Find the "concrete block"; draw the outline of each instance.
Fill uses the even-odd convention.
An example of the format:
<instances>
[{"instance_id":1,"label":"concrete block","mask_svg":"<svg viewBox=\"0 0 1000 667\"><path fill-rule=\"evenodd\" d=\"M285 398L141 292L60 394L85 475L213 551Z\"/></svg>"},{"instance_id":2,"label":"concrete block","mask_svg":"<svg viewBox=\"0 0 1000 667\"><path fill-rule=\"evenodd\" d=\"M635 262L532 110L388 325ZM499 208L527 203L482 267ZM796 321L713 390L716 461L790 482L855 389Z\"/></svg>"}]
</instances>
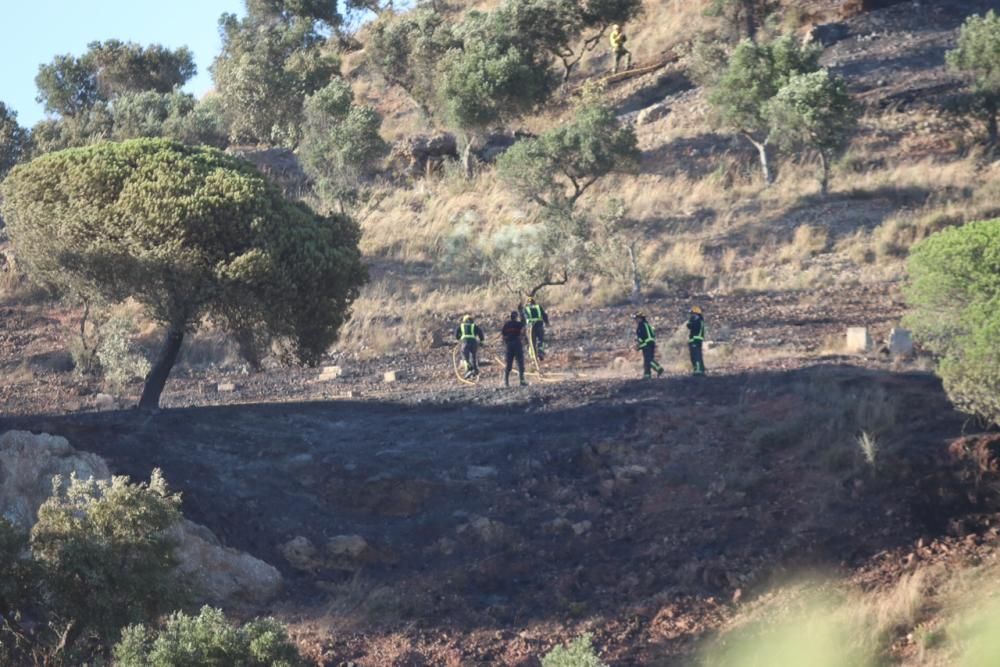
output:
<instances>
[{"instance_id":1,"label":"concrete block","mask_svg":"<svg viewBox=\"0 0 1000 667\"><path fill-rule=\"evenodd\" d=\"M847 329L846 348L847 352L852 353L863 353L869 351L872 346L872 341L870 336L866 327L851 327Z\"/></svg>"},{"instance_id":2,"label":"concrete block","mask_svg":"<svg viewBox=\"0 0 1000 667\"><path fill-rule=\"evenodd\" d=\"M399 375L397 371L388 371L384 373L383 379L385 383L396 383L399 379Z\"/></svg>"},{"instance_id":3,"label":"concrete block","mask_svg":"<svg viewBox=\"0 0 1000 667\"><path fill-rule=\"evenodd\" d=\"M216 389L218 393L231 393L235 392L237 387L235 383L227 382L229 383L218 383Z\"/></svg>"},{"instance_id":4,"label":"concrete block","mask_svg":"<svg viewBox=\"0 0 1000 667\"><path fill-rule=\"evenodd\" d=\"M889 348L890 354L894 357L902 357L911 355L913 352L913 341L911 331L899 328L893 328L890 333L889 340Z\"/></svg>"}]
</instances>

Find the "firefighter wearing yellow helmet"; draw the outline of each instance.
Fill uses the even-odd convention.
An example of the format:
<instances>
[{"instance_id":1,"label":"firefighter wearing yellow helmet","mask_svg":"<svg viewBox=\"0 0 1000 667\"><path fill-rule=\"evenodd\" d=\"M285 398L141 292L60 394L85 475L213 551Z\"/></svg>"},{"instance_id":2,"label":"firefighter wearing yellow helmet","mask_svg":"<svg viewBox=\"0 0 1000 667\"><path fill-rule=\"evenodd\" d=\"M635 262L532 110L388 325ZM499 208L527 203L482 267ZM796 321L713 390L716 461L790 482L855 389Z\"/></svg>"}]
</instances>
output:
<instances>
[{"instance_id":1,"label":"firefighter wearing yellow helmet","mask_svg":"<svg viewBox=\"0 0 1000 667\"><path fill-rule=\"evenodd\" d=\"M626 59L626 69L631 69L632 57L630 52L625 45L627 38L620 25L616 24L612 26L609 39L614 59L614 64L613 73L618 73L622 59Z\"/></svg>"},{"instance_id":2,"label":"firefighter wearing yellow helmet","mask_svg":"<svg viewBox=\"0 0 1000 667\"><path fill-rule=\"evenodd\" d=\"M702 348L706 334L706 328L702 308L697 305L691 307L690 312L690 317L687 323L687 327L689 332L689 349L693 375L702 377L705 373Z\"/></svg>"},{"instance_id":3,"label":"firefighter wearing yellow helmet","mask_svg":"<svg viewBox=\"0 0 1000 667\"><path fill-rule=\"evenodd\" d=\"M637 341L636 346L643 354L643 361L644 379L650 379L654 370L658 376L663 374L664 370L660 364L655 360L656 342L655 344L655 331L651 324L648 322L644 313L640 311L633 315L633 319L637 324L636 335Z\"/></svg>"},{"instance_id":4,"label":"firefighter wearing yellow helmet","mask_svg":"<svg viewBox=\"0 0 1000 667\"><path fill-rule=\"evenodd\" d=\"M482 330L475 322L471 315L465 314L455 332L455 337L462 345L462 354L466 371L465 378L470 378L479 374L478 353L479 346L485 339Z\"/></svg>"}]
</instances>

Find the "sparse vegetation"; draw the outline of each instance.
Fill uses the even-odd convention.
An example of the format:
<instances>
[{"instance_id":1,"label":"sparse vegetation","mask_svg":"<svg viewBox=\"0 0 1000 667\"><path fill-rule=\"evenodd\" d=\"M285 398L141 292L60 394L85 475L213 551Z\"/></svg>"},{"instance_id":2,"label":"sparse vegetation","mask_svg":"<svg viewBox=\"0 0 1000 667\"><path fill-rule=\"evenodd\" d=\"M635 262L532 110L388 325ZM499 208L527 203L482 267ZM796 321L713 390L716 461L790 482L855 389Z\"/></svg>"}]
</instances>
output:
<instances>
[{"instance_id":1,"label":"sparse vegetation","mask_svg":"<svg viewBox=\"0 0 1000 667\"><path fill-rule=\"evenodd\" d=\"M542 658L542 667L607 667L596 654L592 645L592 636L587 633L575 639L566 646L556 647Z\"/></svg>"}]
</instances>

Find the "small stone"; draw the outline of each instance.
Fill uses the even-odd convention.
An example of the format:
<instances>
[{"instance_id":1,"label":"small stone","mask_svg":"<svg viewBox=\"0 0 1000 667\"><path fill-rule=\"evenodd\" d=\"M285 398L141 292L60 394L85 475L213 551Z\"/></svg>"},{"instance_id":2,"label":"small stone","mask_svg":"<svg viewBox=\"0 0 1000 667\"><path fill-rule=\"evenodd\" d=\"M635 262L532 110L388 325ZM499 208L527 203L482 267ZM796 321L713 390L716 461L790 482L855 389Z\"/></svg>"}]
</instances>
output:
<instances>
[{"instance_id":1,"label":"small stone","mask_svg":"<svg viewBox=\"0 0 1000 667\"><path fill-rule=\"evenodd\" d=\"M108 411L116 409L117 403L114 397L105 393L100 393L95 396L95 406L98 411Z\"/></svg>"},{"instance_id":2,"label":"small stone","mask_svg":"<svg viewBox=\"0 0 1000 667\"><path fill-rule=\"evenodd\" d=\"M386 371L383 376L383 381L388 384L397 382L399 378L397 371Z\"/></svg>"},{"instance_id":3,"label":"small stone","mask_svg":"<svg viewBox=\"0 0 1000 667\"><path fill-rule=\"evenodd\" d=\"M592 523L588 520L585 520L580 522L573 524L572 528L575 535L580 536L590 531L592 527Z\"/></svg>"},{"instance_id":4,"label":"small stone","mask_svg":"<svg viewBox=\"0 0 1000 667\"><path fill-rule=\"evenodd\" d=\"M237 387L235 383L228 382L226 383L218 383L216 389L217 393L231 393L235 392Z\"/></svg>"},{"instance_id":5,"label":"small stone","mask_svg":"<svg viewBox=\"0 0 1000 667\"><path fill-rule=\"evenodd\" d=\"M498 477L498 471L494 466L474 466L470 465L467 469L467 479L472 481Z\"/></svg>"}]
</instances>

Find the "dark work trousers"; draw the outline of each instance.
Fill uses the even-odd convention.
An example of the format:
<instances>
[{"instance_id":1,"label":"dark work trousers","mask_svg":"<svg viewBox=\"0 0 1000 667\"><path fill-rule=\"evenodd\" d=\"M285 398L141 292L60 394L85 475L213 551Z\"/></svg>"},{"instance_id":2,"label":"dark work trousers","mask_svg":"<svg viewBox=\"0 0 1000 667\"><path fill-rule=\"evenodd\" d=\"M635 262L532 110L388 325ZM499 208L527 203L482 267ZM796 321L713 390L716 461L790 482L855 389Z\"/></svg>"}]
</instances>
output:
<instances>
[{"instance_id":1,"label":"dark work trousers","mask_svg":"<svg viewBox=\"0 0 1000 667\"><path fill-rule=\"evenodd\" d=\"M506 345L505 360L506 364L504 378L505 384L508 382L510 373L513 367L514 362L516 361L520 380L524 381L524 354L523 347L519 342L515 345Z\"/></svg>"},{"instance_id":2,"label":"dark work trousers","mask_svg":"<svg viewBox=\"0 0 1000 667\"><path fill-rule=\"evenodd\" d=\"M689 342L689 349L693 372L693 374L698 375L704 374L705 370L702 351L702 341Z\"/></svg>"},{"instance_id":3,"label":"dark work trousers","mask_svg":"<svg viewBox=\"0 0 1000 667\"><path fill-rule=\"evenodd\" d=\"M462 356L466 363L467 370L472 371L478 371L478 355L479 341L474 339L464 341L462 349Z\"/></svg>"},{"instance_id":4,"label":"dark work trousers","mask_svg":"<svg viewBox=\"0 0 1000 667\"><path fill-rule=\"evenodd\" d=\"M544 322L540 321L531 325L531 331L532 339L536 355L540 361L544 356Z\"/></svg>"},{"instance_id":5,"label":"dark work trousers","mask_svg":"<svg viewBox=\"0 0 1000 667\"><path fill-rule=\"evenodd\" d=\"M651 377L651 371L655 369L659 373L661 369L660 365L655 360L655 354L656 346L655 342L649 342L641 348L643 356L644 372L644 377Z\"/></svg>"}]
</instances>

